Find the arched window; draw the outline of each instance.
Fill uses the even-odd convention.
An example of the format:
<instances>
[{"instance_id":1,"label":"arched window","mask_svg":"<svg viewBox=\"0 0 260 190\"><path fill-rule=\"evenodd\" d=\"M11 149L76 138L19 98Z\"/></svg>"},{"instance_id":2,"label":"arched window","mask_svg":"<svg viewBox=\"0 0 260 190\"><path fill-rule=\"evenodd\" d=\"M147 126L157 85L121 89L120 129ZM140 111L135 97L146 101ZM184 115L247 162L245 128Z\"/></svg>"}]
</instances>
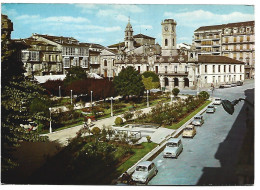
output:
<instances>
[{"instance_id":1,"label":"arched window","mask_svg":"<svg viewBox=\"0 0 260 190\"><path fill-rule=\"evenodd\" d=\"M193 53L191 53L190 56L190 58L193 58Z\"/></svg>"},{"instance_id":2,"label":"arched window","mask_svg":"<svg viewBox=\"0 0 260 190\"><path fill-rule=\"evenodd\" d=\"M168 46L168 41L169 40L165 39L165 46Z\"/></svg>"},{"instance_id":3,"label":"arched window","mask_svg":"<svg viewBox=\"0 0 260 190\"><path fill-rule=\"evenodd\" d=\"M104 60L104 66L107 66L107 60Z\"/></svg>"},{"instance_id":4,"label":"arched window","mask_svg":"<svg viewBox=\"0 0 260 190\"><path fill-rule=\"evenodd\" d=\"M173 46L174 46L174 42L175 42L173 38L172 45Z\"/></svg>"}]
</instances>

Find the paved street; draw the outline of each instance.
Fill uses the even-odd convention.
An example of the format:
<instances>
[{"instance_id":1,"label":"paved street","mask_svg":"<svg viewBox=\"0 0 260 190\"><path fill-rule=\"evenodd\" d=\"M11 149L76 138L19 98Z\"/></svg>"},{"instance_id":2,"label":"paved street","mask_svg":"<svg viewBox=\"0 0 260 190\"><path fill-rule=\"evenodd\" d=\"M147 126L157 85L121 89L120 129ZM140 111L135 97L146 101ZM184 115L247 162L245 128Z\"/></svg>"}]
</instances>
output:
<instances>
[{"instance_id":1,"label":"paved street","mask_svg":"<svg viewBox=\"0 0 260 190\"><path fill-rule=\"evenodd\" d=\"M184 149L178 159L166 159L162 157L162 153L157 156L154 161L159 171L157 175L149 183L149 185L230 185L237 183L234 173L234 170L240 148L244 137L245 127L245 105L243 108L244 100L237 104L233 116L226 113L221 105L217 106L216 114L204 114L205 124L201 127L197 127L197 135L192 139L182 139L184 145ZM219 97L223 99L233 100L239 98L245 98L245 90L247 94L254 86L254 81L246 81L244 85L236 87L224 89L216 89L214 93L214 97ZM180 92L184 94L191 93L195 94L196 91L186 90ZM249 100L253 103L253 98Z\"/></svg>"}]
</instances>

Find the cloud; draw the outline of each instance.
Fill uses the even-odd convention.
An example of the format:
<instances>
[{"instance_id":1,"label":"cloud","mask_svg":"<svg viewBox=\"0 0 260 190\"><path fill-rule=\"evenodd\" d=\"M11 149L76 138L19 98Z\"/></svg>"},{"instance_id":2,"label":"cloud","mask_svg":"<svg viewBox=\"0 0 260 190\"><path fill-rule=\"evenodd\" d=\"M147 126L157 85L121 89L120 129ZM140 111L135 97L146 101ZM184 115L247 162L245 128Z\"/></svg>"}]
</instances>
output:
<instances>
[{"instance_id":1,"label":"cloud","mask_svg":"<svg viewBox=\"0 0 260 190\"><path fill-rule=\"evenodd\" d=\"M105 39L101 38L88 38L87 41L93 43L101 43L105 42Z\"/></svg>"},{"instance_id":2,"label":"cloud","mask_svg":"<svg viewBox=\"0 0 260 190\"><path fill-rule=\"evenodd\" d=\"M188 12L177 13L169 12L165 12L164 15L165 17L172 18L176 19L178 24L183 26L196 27L207 25L222 24L230 22L238 22L245 21L254 20L254 16L253 14L249 14L238 12L233 12L229 14L216 14L209 11L201 10L194 10L196 11Z\"/></svg>"},{"instance_id":3,"label":"cloud","mask_svg":"<svg viewBox=\"0 0 260 190\"><path fill-rule=\"evenodd\" d=\"M89 23L90 22L87 18L79 17L63 16L59 16L57 17L48 17L41 20L44 22L57 22L64 23L62 22L78 23L87 23L85 22Z\"/></svg>"},{"instance_id":4,"label":"cloud","mask_svg":"<svg viewBox=\"0 0 260 190\"><path fill-rule=\"evenodd\" d=\"M31 21L36 19L40 19L40 15L22 15L18 16L14 19L18 20Z\"/></svg>"},{"instance_id":5,"label":"cloud","mask_svg":"<svg viewBox=\"0 0 260 190\"><path fill-rule=\"evenodd\" d=\"M95 12L94 10L98 9L99 8L97 4L75 4L75 7L80 8L82 13L90 13L91 14Z\"/></svg>"},{"instance_id":6,"label":"cloud","mask_svg":"<svg viewBox=\"0 0 260 190\"><path fill-rule=\"evenodd\" d=\"M178 40L181 41L179 40L186 41L191 39L191 37L179 37Z\"/></svg>"},{"instance_id":7,"label":"cloud","mask_svg":"<svg viewBox=\"0 0 260 190\"><path fill-rule=\"evenodd\" d=\"M122 11L126 12L125 11L133 13L139 13L144 11L143 9L136 5L113 5L112 7L115 9Z\"/></svg>"}]
</instances>

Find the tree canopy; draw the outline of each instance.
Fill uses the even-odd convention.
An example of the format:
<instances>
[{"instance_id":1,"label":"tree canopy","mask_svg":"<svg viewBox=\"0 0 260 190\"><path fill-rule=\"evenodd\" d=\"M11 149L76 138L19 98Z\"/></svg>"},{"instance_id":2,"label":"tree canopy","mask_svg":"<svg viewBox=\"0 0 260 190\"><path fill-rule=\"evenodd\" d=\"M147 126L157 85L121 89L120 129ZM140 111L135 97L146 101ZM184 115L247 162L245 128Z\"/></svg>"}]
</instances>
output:
<instances>
[{"instance_id":1,"label":"tree canopy","mask_svg":"<svg viewBox=\"0 0 260 190\"><path fill-rule=\"evenodd\" d=\"M118 75L118 76L115 77L113 82L116 90L118 94L123 96L124 97L131 95L135 95L139 96L143 94L144 92L144 85L142 81L142 78L138 71L137 71L131 66L129 66L121 71Z\"/></svg>"},{"instance_id":2,"label":"tree canopy","mask_svg":"<svg viewBox=\"0 0 260 190\"><path fill-rule=\"evenodd\" d=\"M2 157L2 172L8 171L13 168L17 165L12 158L11 151L13 147L19 146L19 141L23 140L27 141L33 138L40 137L34 132L29 132L19 125L22 124L27 124L29 120L33 121L38 120L48 120L44 116L42 112L34 113L29 112L29 108L32 101L34 99L37 97L40 99L46 98L42 96L43 90L39 85L25 77L23 74L24 73L23 64L18 58L21 50L21 46L9 40L2 39L1 60L2 67L1 80L2 85L1 96L1 131L2 135L1 139Z\"/></svg>"},{"instance_id":3,"label":"tree canopy","mask_svg":"<svg viewBox=\"0 0 260 190\"><path fill-rule=\"evenodd\" d=\"M75 81L85 79L87 78L87 74L84 69L78 66L73 66L75 67L71 67L68 71L64 80L64 83L66 86L70 84Z\"/></svg>"},{"instance_id":4,"label":"tree canopy","mask_svg":"<svg viewBox=\"0 0 260 190\"><path fill-rule=\"evenodd\" d=\"M146 71L141 75L146 78L152 77L150 78L152 78L152 82L159 82L159 78L157 74L155 72L151 71Z\"/></svg>"}]
</instances>

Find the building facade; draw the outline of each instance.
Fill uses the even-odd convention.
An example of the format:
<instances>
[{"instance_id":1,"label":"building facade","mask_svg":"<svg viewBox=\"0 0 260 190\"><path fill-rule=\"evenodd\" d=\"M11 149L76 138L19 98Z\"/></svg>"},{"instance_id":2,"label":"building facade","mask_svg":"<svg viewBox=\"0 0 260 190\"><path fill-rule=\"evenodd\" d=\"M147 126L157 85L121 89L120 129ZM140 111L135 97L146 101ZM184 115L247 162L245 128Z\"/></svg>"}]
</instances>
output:
<instances>
[{"instance_id":1,"label":"building facade","mask_svg":"<svg viewBox=\"0 0 260 190\"><path fill-rule=\"evenodd\" d=\"M128 66L132 66L141 74L146 71L153 71L159 76L162 89L171 90L176 87L181 89L186 88L197 89L205 87L210 87L211 85L218 86L222 84L235 82L244 80L244 62L224 56L212 55L204 55L200 54L194 45L188 49L186 48L181 48L177 51L176 42L176 22L172 19L165 19L162 23L162 47L161 52L156 50L155 46L147 46L147 51L143 51L139 52L135 50L141 49L138 47L130 51L135 53L130 53L122 51L114 52L117 74L123 69Z\"/></svg>"},{"instance_id":2,"label":"building facade","mask_svg":"<svg viewBox=\"0 0 260 190\"><path fill-rule=\"evenodd\" d=\"M68 69L69 69L73 66L77 66L82 67L88 73L90 68L89 63L89 47L86 43L81 43L77 40L76 39L71 37L53 36L37 34L33 34L31 38L35 39L37 41L42 41L47 43L48 44L56 46L58 51L61 51L61 57L63 65L62 70L62 74L66 74Z\"/></svg>"},{"instance_id":3,"label":"building facade","mask_svg":"<svg viewBox=\"0 0 260 190\"><path fill-rule=\"evenodd\" d=\"M221 25L205 26L198 28L194 33L194 44L200 55L221 55L225 56L241 61L245 63L245 78L254 78L255 58L255 40L254 25L254 21L249 21L247 22L242 22L225 24Z\"/></svg>"}]
</instances>

